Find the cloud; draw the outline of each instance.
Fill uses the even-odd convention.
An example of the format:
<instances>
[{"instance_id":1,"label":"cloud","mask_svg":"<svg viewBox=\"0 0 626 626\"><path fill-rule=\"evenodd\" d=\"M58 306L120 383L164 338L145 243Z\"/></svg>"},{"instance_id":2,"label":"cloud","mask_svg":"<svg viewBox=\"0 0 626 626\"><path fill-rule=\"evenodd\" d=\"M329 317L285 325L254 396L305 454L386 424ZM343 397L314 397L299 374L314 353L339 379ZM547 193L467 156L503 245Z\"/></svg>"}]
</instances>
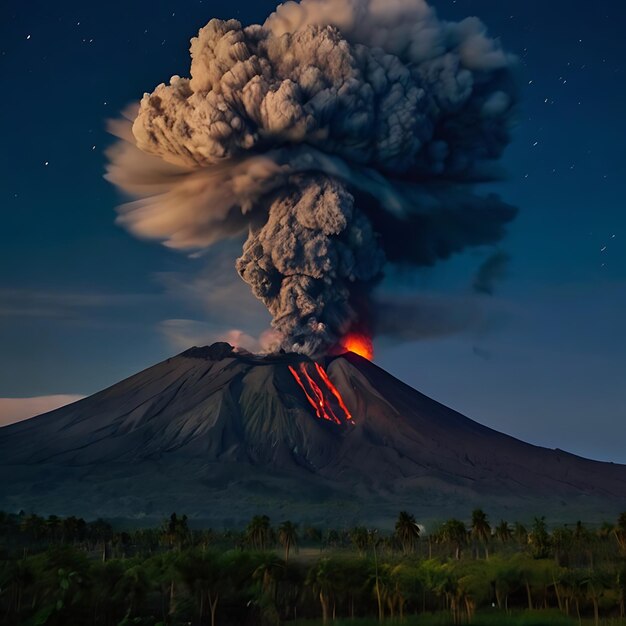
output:
<instances>
[{"instance_id":1,"label":"cloud","mask_svg":"<svg viewBox=\"0 0 626 626\"><path fill-rule=\"evenodd\" d=\"M8 425L41 414L45 413L82 399L85 396L66 394L19 398L0 398L0 427Z\"/></svg>"},{"instance_id":2,"label":"cloud","mask_svg":"<svg viewBox=\"0 0 626 626\"><path fill-rule=\"evenodd\" d=\"M239 244L231 242L220 242L203 254L203 268L192 275L173 272L156 274L157 281L164 287L166 297L179 303L202 316L202 321L195 319L167 319L159 322L157 329L166 340L171 349L184 350L192 346L209 345L217 341L226 341L232 345L254 352L259 352L276 343L275 333L269 330L271 319L265 307L250 292L235 270L234 262Z\"/></svg>"},{"instance_id":3,"label":"cloud","mask_svg":"<svg viewBox=\"0 0 626 626\"><path fill-rule=\"evenodd\" d=\"M181 303L202 315L207 324L212 327L231 328L236 327L245 328L252 333L259 333L270 325L270 316L261 302L255 298L235 270L234 261L240 249L239 242L221 242L208 250L202 255L203 265L202 269L192 274L185 273L167 272L156 274L156 280L164 287L166 297Z\"/></svg>"},{"instance_id":4,"label":"cloud","mask_svg":"<svg viewBox=\"0 0 626 626\"><path fill-rule=\"evenodd\" d=\"M504 307L486 303L477 296L424 293L413 295L401 295L387 293L376 296L373 322L375 333L385 340L404 342L443 337L465 333L480 335L496 326L507 314Z\"/></svg>"},{"instance_id":5,"label":"cloud","mask_svg":"<svg viewBox=\"0 0 626 626\"><path fill-rule=\"evenodd\" d=\"M75 318L81 316L84 312L105 309L143 306L149 301L154 299L158 296L148 294L56 291L29 289L0 289L0 317L56 318L60 319Z\"/></svg>"}]
</instances>

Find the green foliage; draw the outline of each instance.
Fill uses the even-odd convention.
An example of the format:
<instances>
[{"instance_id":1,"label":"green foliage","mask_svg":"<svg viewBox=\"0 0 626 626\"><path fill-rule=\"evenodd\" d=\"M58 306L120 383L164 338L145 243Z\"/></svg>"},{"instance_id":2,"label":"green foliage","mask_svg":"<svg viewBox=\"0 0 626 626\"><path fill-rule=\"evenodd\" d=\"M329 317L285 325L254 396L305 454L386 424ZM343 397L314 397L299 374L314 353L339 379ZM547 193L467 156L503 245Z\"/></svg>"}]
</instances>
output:
<instances>
[{"instance_id":1,"label":"green foliage","mask_svg":"<svg viewBox=\"0 0 626 626\"><path fill-rule=\"evenodd\" d=\"M469 520L449 519L421 540L420 526L411 514L402 511L396 519L393 534L360 527L326 530L324 542L320 530L284 521L274 531L268 516L255 516L243 531L234 528L223 532L194 529L187 518L173 513L159 528L115 529L103 520L88 523L75 517L0 514L0 622L17 626L131 626L183 626L226 626L249 623L264 626L322 621L327 623L374 624L379 618L391 623L447 625L458 624L513 626L619 624L626 611L626 562L620 555L619 533L626 532L626 515L596 530L579 522L550 529L544 517L536 517L528 533L523 527L500 520L492 533L486 513L476 508Z\"/></svg>"},{"instance_id":2,"label":"green foliage","mask_svg":"<svg viewBox=\"0 0 626 626\"><path fill-rule=\"evenodd\" d=\"M550 541L550 537L547 531L545 517L535 517L534 520L532 529L528 539L532 549L533 556L539 559L549 557Z\"/></svg>"}]
</instances>

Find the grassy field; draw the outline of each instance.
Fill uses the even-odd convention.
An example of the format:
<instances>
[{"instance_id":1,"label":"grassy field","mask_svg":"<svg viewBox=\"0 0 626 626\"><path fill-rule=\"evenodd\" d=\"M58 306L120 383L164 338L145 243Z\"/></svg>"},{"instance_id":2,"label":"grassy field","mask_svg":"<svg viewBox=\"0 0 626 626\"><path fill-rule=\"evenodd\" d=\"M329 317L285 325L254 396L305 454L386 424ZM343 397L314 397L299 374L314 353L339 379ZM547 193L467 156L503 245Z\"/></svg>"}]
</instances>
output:
<instances>
[{"instance_id":1,"label":"grassy field","mask_svg":"<svg viewBox=\"0 0 626 626\"><path fill-rule=\"evenodd\" d=\"M569 618L556 611L532 611L514 612L508 615L496 610L487 612L479 612L468 626L596 626L593 619L583 619L579 622L578 618ZM386 619L383 623L390 626L394 624L405 626L455 626L449 613L435 613L416 616L406 616L403 621ZM332 626L379 626L379 621L371 618L360 619L338 619L328 623ZM605 620L599 620L599 626L626 626L626 620L615 619ZM299 620L292 623L296 626L323 626L323 622L319 620Z\"/></svg>"}]
</instances>

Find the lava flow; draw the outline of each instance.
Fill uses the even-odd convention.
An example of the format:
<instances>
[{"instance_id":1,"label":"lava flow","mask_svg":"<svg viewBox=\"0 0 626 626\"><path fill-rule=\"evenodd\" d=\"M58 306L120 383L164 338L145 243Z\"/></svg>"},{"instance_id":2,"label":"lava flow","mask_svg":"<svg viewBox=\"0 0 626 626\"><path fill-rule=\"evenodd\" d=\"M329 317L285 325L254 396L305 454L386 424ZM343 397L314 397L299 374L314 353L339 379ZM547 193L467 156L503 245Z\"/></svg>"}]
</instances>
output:
<instances>
[{"instance_id":1,"label":"lava flow","mask_svg":"<svg viewBox=\"0 0 626 626\"><path fill-rule=\"evenodd\" d=\"M352 352L371 361L373 358L373 347L371 339L366 335L355 333L350 333L341 340L340 346L346 351Z\"/></svg>"},{"instance_id":2,"label":"lava flow","mask_svg":"<svg viewBox=\"0 0 626 626\"><path fill-rule=\"evenodd\" d=\"M301 362L298 369L290 365L289 370L303 391L308 401L314 409L318 418L327 420L339 424L346 423L354 423L352 416L347 408L339 391L332 382L321 365L314 363L314 368L312 372L307 371L308 362ZM334 409L332 404L338 405Z\"/></svg>"}]
</instances>

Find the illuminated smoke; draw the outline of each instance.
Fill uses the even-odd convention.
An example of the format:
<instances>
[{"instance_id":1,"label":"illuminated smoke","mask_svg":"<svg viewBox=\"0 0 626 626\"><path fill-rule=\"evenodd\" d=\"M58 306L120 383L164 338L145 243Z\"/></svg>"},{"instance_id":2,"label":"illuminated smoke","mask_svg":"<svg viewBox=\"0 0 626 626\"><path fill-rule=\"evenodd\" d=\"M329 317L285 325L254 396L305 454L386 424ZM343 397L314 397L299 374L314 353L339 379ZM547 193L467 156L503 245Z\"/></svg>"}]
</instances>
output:
<instances>
[{"instance_id":1,"label":"illuminated smoke","mask_svg":"<svg viewBox=\"0 0 626 626\"><path fill-rule=\"evenodd\" d=\"M211 20L192 41L190 78L175 77L144 96L129 125L117 124L113 130L122 140L111 149L107 178L138 199L120 208L119 222L140 237L158 239L169 247L197 252L222 239L249 234L236 269L270 311L284 348L314 355L324 353L354 328L368 327L372 304L371 295L388 262L415 267L430 265L466 248L498 242L516 211L496 196L480 197L472 186L500 174L494 166L508 142L517 99L513 59L474 17L455 23L441 21L423 0L305 0L280 6L263 25L243 26L235 20Z\"/></svg>"}]
</instances>

